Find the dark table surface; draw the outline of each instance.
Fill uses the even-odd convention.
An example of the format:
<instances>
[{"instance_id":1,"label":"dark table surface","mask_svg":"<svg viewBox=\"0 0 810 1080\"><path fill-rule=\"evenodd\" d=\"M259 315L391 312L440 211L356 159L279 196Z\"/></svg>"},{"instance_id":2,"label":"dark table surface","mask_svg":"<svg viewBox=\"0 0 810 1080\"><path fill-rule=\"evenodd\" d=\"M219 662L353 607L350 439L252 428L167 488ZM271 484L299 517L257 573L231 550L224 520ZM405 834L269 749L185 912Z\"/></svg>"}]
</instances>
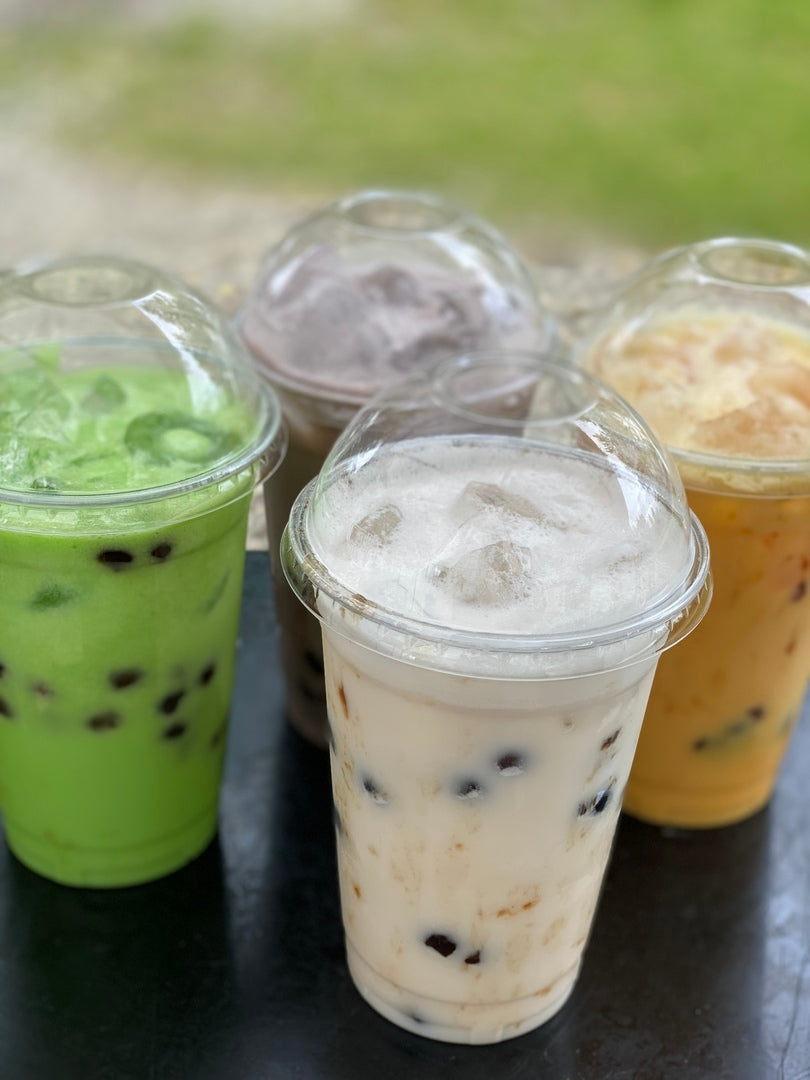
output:
<instances>
[{"instance_id":1,"label":"dark table surface","mask_svg":"<svg viewBox=\"0 0 810 1080\"><path fill-rule=\"evenodd\" d=\"M471 1048L435 1043L407 1034L376 1015L354 992L344 963L336 879L327 755L302 742L282 720L266 556L248 556L238 672L219 838L198 861L159 883L113 892L72 890L41 879L0 850L0 1077L4 1080L229 1080L459 1078L466 1080L810 1080L810 718L806 709L770 808L740 826L700 834L659 830L624 818L580 982L563 1012L540 1030L500 1046Z\"/></svg>"}]
</instances>

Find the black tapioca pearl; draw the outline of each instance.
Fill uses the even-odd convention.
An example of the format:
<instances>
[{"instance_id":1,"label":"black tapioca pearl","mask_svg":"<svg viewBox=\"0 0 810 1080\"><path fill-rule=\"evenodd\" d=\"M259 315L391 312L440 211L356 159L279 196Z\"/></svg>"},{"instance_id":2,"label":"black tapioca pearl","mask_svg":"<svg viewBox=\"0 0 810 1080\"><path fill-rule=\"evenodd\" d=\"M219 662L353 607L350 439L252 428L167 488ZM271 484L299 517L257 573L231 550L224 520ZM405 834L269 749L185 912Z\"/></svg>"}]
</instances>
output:
<instances>
[{"instance_id":1,"label":"black tapioca pearl","mask_svg":"<svg viewBox=\"0 0 810 1080\"><path fill-rule=\"evenodd\" d=\"M799 602L804 598L807 592L807 580L801 580L794 589L791 595L791 602Z\"/></svg>"},{"instance_id":2,"label":"black tapioca pearl","mask_svg":"<svg viewBox=\"0 0 810 1080\"><path fill-rule=\"evenodd\" d=\"M610 786L597 792L594 796L587 800L579 803L577 813L579 817L587 815L595 816L602 813L610 803L612 792Z\"/></svg>"},{"instance_id":3,"label":"black tapioca pearl","mask_svg":"<svg viewBox=\"0 0 810 1080\"><path fill-rule=\"evenodd\" d=\"M485 789L482 783L475 779L467 778L458 782L455 788L455 794L457 798L467 801L476 799L480 797L485 793Z\"/></svg>"},{"instance_id":4,"label":"black tapioca pearl","mask_svg":"<svg viewBox=\"0 0 810 1080\"><path fill-rule=\"evenodd\" d=\"M380 788L370 776L366 774L362 778L362 785L364 790L373 802L379 805L386 805L389 800L389 796L384 790Z\"/></svg>"},{"instance_id":5,"label":"black tapioca pearl","mask_svg":"<svg viewBox=\"0 0 810 1080\"><path fill-rule=\"evenodd\" d=\"M476 950L468 955L464 960L464 963L468 965L478 965L481 960L481 955L480 950Z\"/></svg>"},{"instance_id":6,"label":"black tapioca pearl","mask_svg":"<svg viewBox=\"0 0 810 1080\"><path fill-rule=\"evenodd\" d=\"M496 768L503 776L512 776L517 775L523 772L526 766L526 760L522 753L515 751L510 751L499 756L496 762Z\"/></svg>"},{"instance_id":7,"label":"black tapioca pearl","mask_svg":"<svg viewBox=\"0 0 810 1080\"><path fill-rule=\"evenodd\" d=\"M310 686L306 681L301 681L296 684L298 691L303 698L308 701L316 704L323 705L325 700L323 690L316 687Z\"/></svg>"},{"instance_id":8,"label":"black tapioca pearl","mask_svg":"<svg viewBox=\"0 0 810 1080\"><path fill-rule=\"evenodd\" d=\"M180 738L185 735L188 729L188 725L185 722L179 721L172 724L164 730L162 736L165 740L172 741Z\"/></svg>"},{"instance_id":9,"label":"black tapioca pearl","mask_svg":"<svg viewBox=\"0 0 810 1080\"><path fill-rule=\"evenodd\" d=\"M438 933L432 933L424 939L424 944L428 947L433 949L446 958L453 954L457 948L457 943L444 934Z\"/></svg>"},{"instance_id":10,"label":"black tapioca pearl","mask_svg":"<svg viewBox=\"0 0 810 1080\"><path fill-rule=\"evenodd\" d=\"M14 715L14 711L6 699L0 696L0 716L1 716L7 719L13 719Z\"/></svg>"},{"instance_id":11,"label":"black tapioca pearl","mask_svg":"<svg viewBox=\"0 0 810 1080\"><path fill-rule=\"evenodd\" d=\"M201 686L205 686L209 684L213 678L216 672L216 665L212 662L207 665L200 673L198 681Z\"/></svg>"},{"instance_id":12,"label":"black tapioca pearl","mask_svg":"<svg viewBox=\"0 0 810 1080\"><path fill-rule=\"evenodd\" d=\"M615 744L621 732L621 728L617 728L611 735L604 739L600 747L600 751L605 751Z\"/></svg>"},{"instance_id":13,"label":"black tapioca pearl","mask_svg":"<svg viewBox=\"0 0 810 1080\"><path fill-rule=\"evenodd\" d=\"M90 717L86 722L86 727L95 732L104 732L113 730L117 728L121 725L122 721L121 714L111 710Z\"/></svg>"},{"instance_id":14,"label":"black tapioca pearl","mask_svg":"<svg viewBox=\"0 0 810 1080\"><path fill-rule=\"evenodd\" d=\"M143 677L143 671L137 668L128 668L111 672L108 677L110 685L115 689L120 690L129 688L139 682Z\"/></svg>"},{"instance_id":15,"label":"black tapioca pearl","mask_svg":"<svg viewBox=\"0 0 810 1080\"><path fill-rule=\"evenodd\" d=\"M322 658L313 651L308 648L303 655L307 664L313 672L319 675L324 675L324 668Z\"/></svg>"},{"instance_id":16,"label":"black tapioca pearl","mask_svg":"<svg viewBox=\"0 0 810 1080\"><path fill-rule=\"evenodd\" d=\"M173 550L173 544L164 541L156 545L149 551L152 558L158 561L163 561L169 557Z\"/></svg>"},{"instance_id":17,"label":"black tapioca pearl","mask_svg":"<svg viewBox=\"0 0 810 1080\"><path fill-rule=\"evenodd\" d=\"M748 709L747 715L752 722L759 722L764 718L766 713L765 707L761 705L757 705Z\"/></svg>"},{"instance_id":18,"label":"black tapioca pearl","mask_svg":"<svg viewBox=\"0 0 810 1080\"><path fill-rule=\"evenodd\" d=\"M176 711L185 694L185 690L180 689L167 695L159 702L158 707L159 711L166 715L171 715Z\"/></svg>"},{"instance_id":19,"label":"black tapioca pearl","mask_svg":"<svg viewBox=\"0 0 810 1080\"><path fill-rule=\"evenodd\" d=\"M97 554L97 561L111 570L117 572L126 569L134 560L134 556L131 552L121 549L106 549Z\"/></svg>"}]
</instances>

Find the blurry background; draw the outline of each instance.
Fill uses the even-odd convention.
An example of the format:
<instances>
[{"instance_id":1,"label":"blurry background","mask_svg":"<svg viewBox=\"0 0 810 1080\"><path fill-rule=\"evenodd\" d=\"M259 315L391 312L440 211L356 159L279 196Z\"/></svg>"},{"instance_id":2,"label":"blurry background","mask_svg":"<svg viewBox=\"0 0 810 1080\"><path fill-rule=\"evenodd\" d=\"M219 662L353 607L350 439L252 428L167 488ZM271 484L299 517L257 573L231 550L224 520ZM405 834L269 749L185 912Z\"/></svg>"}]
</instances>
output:
<instances>
[{"instance_id":1,"label":"blurry background","mask_svg":"<svg viewBox=\"0 0 810 1080\"><path fill-rule=\"evenodd\" d=\"M259 256L300 213L353 188L386 184L430 188L466 203L498 224L536 266L542 289L555 304L578 303L580 286L598 291L603 280L625 273L652 249L722 233L760 234L810 244L810 4L800 0L156 0L0 0L0 208L0 265L70 250L114 250L165 263L232 308L254 272Z\"/></svg>"}]
</instances>

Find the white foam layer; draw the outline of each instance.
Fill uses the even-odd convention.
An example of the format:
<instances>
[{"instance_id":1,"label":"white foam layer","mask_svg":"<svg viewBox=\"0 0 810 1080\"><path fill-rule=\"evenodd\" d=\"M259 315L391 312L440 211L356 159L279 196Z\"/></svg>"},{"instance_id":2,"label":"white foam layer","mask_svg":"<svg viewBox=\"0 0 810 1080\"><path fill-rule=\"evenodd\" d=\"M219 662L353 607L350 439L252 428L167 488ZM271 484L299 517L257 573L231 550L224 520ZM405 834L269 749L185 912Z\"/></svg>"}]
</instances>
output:
<instances>
[{"instance_id":1,"label":"white foam layer","mask_svg":"<svg viewBox=\"0 0 810 1080\"><path fill-rule=\"evenodd\" d=\"M682 582L690 561L688 537L676 515L640 479L626 470L613 474L590 453L554 450L490 436L464 440L437 437L396 444L364 464L354 461L314 503L310 537L315 552L348 594L357 593L392 613L457 630L540 636L579 632L584 635L642 614Z\"/></svg>"}]
</instances>

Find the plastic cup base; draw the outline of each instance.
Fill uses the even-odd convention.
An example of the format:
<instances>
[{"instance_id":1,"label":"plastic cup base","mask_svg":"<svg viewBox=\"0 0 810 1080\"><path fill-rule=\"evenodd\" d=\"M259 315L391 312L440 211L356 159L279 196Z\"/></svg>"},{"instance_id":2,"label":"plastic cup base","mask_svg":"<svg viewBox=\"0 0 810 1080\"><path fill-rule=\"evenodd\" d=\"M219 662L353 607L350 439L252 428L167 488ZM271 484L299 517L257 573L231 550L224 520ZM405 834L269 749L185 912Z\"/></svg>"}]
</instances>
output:
<instances>
[{"instance_id":1,"label":"plastic cup base","mask_svg":"<svg viewBox=\"0 0 810 1080\"><path fill-rule=\"evenodd\" d=\"M174 831L168 836L120 849L107 848L101 849L88 848L52 837L32 834L10 821L5 821L6 840L13 854L29 869L53 881L68 886L92 888L114 888L135 885L161 878L189 863L204 851L213 839L217 830L217 805L215 804L191 822Z\"/></svg>"},{"instance_id":2,"label":"plastic cup base","mask_svg":"<svg viewBox=\"0 0 810 1080\"><path fill-rule=\"evenodd\" d=\"M347 958L349 970L356 989L368 1004L381 1015L398 1026L417 1035L443 1042L462 1044L492 1044L512 1039L535 1029L550 1020L561 1010L573 990L579 970L579 965L565 973L548 988L515 1000L483 1004L460 1003L438 1000L403 989L381 975L363 960L351 943L347 941Z\"/></svg>"}]
</instances>

